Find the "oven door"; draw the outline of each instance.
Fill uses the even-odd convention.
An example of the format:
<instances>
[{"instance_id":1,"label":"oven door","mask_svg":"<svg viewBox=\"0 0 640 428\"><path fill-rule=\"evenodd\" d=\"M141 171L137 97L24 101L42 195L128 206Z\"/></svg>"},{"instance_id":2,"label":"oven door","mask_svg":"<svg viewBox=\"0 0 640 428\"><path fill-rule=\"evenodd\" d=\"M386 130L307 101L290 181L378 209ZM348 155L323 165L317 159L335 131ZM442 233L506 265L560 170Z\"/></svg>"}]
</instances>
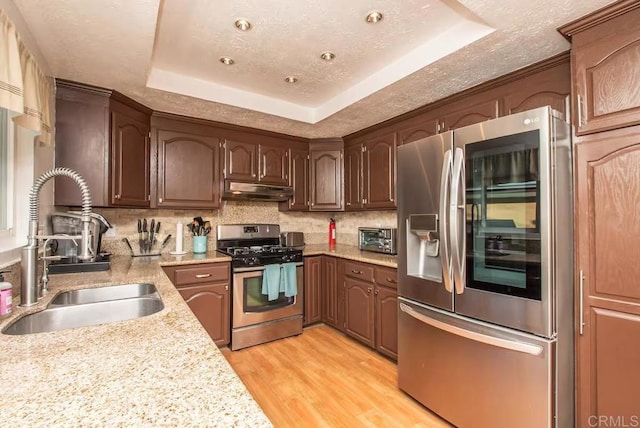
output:
<instances>
[{"instance_id":1,"label":"oven door","mask_svg":"<svg viewBox=\"0 0 640 428\"><path fill-rule=\"evenodd\" d=\"M280 319L303 314L303 294L304 286L303 263L298 263L296 268L297 290L297 295L292 297L286 297L281 292L276 300L269 301L266 295L262 295L262 288L264 267L255 267L234 269L233 278L233 328L238 328Z\"/></svg>"}]
</instances>

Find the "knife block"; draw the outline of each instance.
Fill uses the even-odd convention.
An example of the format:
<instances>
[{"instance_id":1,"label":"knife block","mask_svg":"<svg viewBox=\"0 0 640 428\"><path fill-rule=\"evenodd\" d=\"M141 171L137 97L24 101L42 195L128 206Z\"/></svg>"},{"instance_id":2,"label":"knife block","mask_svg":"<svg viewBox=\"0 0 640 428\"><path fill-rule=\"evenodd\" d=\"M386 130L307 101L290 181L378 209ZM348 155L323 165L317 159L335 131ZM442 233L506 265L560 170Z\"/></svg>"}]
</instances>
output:
<instances>
[{"instance_id":1,"label":"knife block","mask_svg":"<svg viewBox=\"0 0 640 428\"><path fill-rule=\"evenodd\" d=\"M138 233L124 237L123 239L130 249L133 257L152 256L160 255L162 250L167 248L168 240L163 247L163 243L168 235L164 234L160 234L156 235L153 244L146 241L140 241Z\"/></svg>"}]
</instances>

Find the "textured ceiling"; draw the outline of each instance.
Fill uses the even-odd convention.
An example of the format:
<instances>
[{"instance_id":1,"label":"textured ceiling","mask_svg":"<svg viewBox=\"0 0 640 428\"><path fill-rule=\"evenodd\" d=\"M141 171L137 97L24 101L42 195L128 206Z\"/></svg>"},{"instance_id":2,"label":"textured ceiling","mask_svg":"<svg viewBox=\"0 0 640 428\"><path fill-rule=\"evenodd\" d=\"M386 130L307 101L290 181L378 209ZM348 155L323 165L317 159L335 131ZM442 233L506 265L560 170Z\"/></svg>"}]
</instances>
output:
<instances>
[{"instance_id":1,"label":"textured ceiling","mask_svg":"<svg viewBox=\"0 0 640 428\"><path fill-rule=\"evenodd\" d=\"M555 29L560 26L607 4L611 0L542 0L524 2L520 0L442 0L447 7L470 12L496 31L359 100L314 125L260 112L147 87L147 80L154 64L154 43L161 42L161 23L156 42L156 30L162 4L161 0L55 0L14 0L47 62L48 67L55 76L115 89L157 110L248 126L312 138L339 136L348 134L569 49L569 44ZM347 21L345 2L318 2L286 2L288 9L277 8L272 11L279 15L309 17L319 14L330 16L327 20ZM394 16L402 16L404 9L398 9L397 3L412 9L435 2L381 0L372 3L374 8L384 13L389 10L388 18L382 21L391 39L407 37L406 28L390 25ZM371 31L374 26L361 25L344 32L367 42L355 47L345 41L337 47L326 47L343 56L341 46L363 49L373 46L385 46L385 41L376 36L360 33ZM374 63L349 76L349 70L338 70L336 75L342 76L340 85L353 83L380 65ZM262 43L260 50L266 55L278 57L289 47L273 38ZM282 92L279 97L310 105L312 92L303 88L300 93ZM192 1L178 3L184 7L203 7L208 5L216 10L226 10L221 1ZM265 78L265 71L256 67L253 79L262 82ZM227 37L236 38L238 32L231 24L227 27ZM273 95L274 88L265 83L260 92ZM192 32L210 36L209 30L200 28ZM258 19L258 23L277 19L268 15ZM321 32L318 40L334 40ZM197 68L198 61L191 59L195 63L181 72ZM284 73L285 69L274 67L269 72ZM207 64L205 60L197 72L202 73ZM325 93L321 83L315 90ZM203 25L207 22L199 17L196 21ZM300 39L291 45L298 49ZM246 90L246 80L239 85ZM290 36L292 29L284 29ZM158 61L168 60L158 56ZM259 2L277 4L281 2Z\"/></svg>"}]
</instances>

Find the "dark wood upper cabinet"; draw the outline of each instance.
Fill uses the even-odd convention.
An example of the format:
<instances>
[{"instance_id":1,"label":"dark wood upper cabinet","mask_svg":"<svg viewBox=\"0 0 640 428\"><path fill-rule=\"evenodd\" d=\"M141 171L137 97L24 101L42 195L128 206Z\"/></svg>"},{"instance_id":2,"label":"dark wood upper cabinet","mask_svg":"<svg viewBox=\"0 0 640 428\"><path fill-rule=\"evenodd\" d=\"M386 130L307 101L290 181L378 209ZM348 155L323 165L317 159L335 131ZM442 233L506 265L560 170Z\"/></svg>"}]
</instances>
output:
<instances>
[{"instance_id":1,"label":"dark wood upper cabinet","mask_svg":"<svg viewBox=\"0 0 640 428\"><path fill-rule=\"evenodd\" d=\"M112 111L111 115L112 131L111 180L112 183L111 205L118 206L126 206L145 207L150 205L150 128L148 118L146 124L119 111Z\"/></svg>"},{"instance_id":2,"label":"dark wood upper cabinet","mask_svg":"<svg viewBox=\"0 0 640 428\"><path fill-rule=\"evenodd\" d=\"M499 114L499 103L497 99L490 99L468 107L466 106L460 109L451 109L453 110L443 115L440 127L440 132L443 132L455 129L460 128L492 119L497 118ZM473 102L470 98L469 105Z\"/></svg>"},{"instance_id":3,"label":"dark wood upper cabinet","mask_svg":"<svg viewBox=\"0 0 640 428\"><path fill-rule=\"evenodd\" d=\"M362 174L363 178L363 207L373 209L392 208L396 207L395 197L396 193L396 133L394 132L364 142Z\"/></svg>"},{"instance_id":4,"label":"dark wood upper cabinet","mask_svg":"<svg viewBox=\"0 0 640 428\"><path fill-rule=\"evenodd\" d=\"M398 145L406 144L412 142L435 135L439 132L440 121L437 116L432 116L429 114L423 114L417 118L409 120L405 123L401 124L400 128L398 131Z\"/></svg>"},{"instance_id":5,"label":"dark wood upper cabinet","mask_svg":"<svg viewBox=\"0 0 640 428\"><path fill-rule=\"evenodd\" d=\"M261 144L258 145L259 160L259 170L258 181L267 184L283 185L284 186L288 185L289 167L289 163L288 159L289 155L289 149L286 147L272 146Z\"/></svg>"},{"instance_id":6,"label":"dark wood upper cabinet","mask_svg":"<svg viewBox=\"0 0 640 428\"><path fill-rule=\"evenodd\" d=\"M362 181L362 166L363 148L362 144L355 144L345 148L344 162L345 192L345 210L349 211L361 209L363 208L363 199L362 192L363 188Z\"/></svg>"},{"instance_id":7,"label":"dark wood upper cabinet","mask_svg":"<svg viewBox=\"0 0 640 428\"><path fill-rule=\"evenodd\" d=\"M310 211L341 211L343 208L343 144L341 140L336 141L324 142L310 142Z\"/></svg>"},{"instance_id":8,"label":"dark wood upper cabinet","mask_svg":"<svg viewBox=\"0 0 640 428\"><path fill-rule=\"evenodd\" d=\"M61 80L57 80L56 107L56 166L72 168L83 176L90 188L93 206L114 206L148 207L150 203L150 110L130 99L114 91ZM81 197L76 185L66 177L57 177L55 181L55 205L77 206L81 205Z\"/></svg>"},{"instance_id":9,"label":"dark wood upper cabinet","mask_svg":"<svg viewBox=\"0 0 640 428\"><path fill-rule=\"evenodd\" d=\"M309 207L309 151L305 148L291 148L289 151L289 178L288 185L292 187L294 192L290 199L279 204L279 210L284 211L308 211Z\"/></svg>"},{"instance_id":10,"label":"dark wood upper cabinet","mask_svg":"<svg viewBox=\"0 0 640 428\"><path fill-rule=\"evenodd\" d=\"M322 256L314 256L312 257L306 257L304 261L304 274L305 278L304 289L305 294L303 323L305 326L322 321L322 296L323 298L322 287L323 276L322 267Z\"/></svg>"},{"instance_id":11,"label":"dark wood upper cabinet","mask_svg":"<svg viewBox=\"0 0 640 428\"><path fill-rule=\"evenodd\" d=\"M638 415L640 391L640 291L637 279L640 275L640 265L636 257L640 250L640 223L639 219L640 207L640 125L584 136L575 147L576 161L576 289L576 374L577 426L588 426L594 417L614 415L627 421Z\"/></svg>"},{"instance_id":12,"label":"dark wood upper cabinet","mask_svg":"<svg viewBox=\"0 0 640 428\"><path fill-rule=\"evenodd\" d=\"M234 180L249 182L253 182L257 181L258 160L258 148L257 144L236 141L228 139L224 141L224 178Z\"/></svg>"},{"instance_id":13,"label":"dark wood upper cabinet","mask_svg":"<svg viewBox=\"0 0 640 428\"><path fill-rule=\"evenodd\" d=\"M157 163L157 177L155 205L156 207L216 209L220 204L219 151L220 139L212 135L214 130L201 129L188 123L158 119L154 117L152 121Z\"/></svg>"},{"instance_id":14,"label":"dark wood upper cabinet","mask_svg":"<svg viewBox=\"0 0 640 428\"><path fill-rule=\"evenodd\" d=\"M563 34L571 38L572 46L573 109L576 134L580 135L632 125L640 124L640 85L638 81L638 71L640 65L640 5L637 1L620 1L607 8L559 28Z\"/></svg>"}]
</instances>

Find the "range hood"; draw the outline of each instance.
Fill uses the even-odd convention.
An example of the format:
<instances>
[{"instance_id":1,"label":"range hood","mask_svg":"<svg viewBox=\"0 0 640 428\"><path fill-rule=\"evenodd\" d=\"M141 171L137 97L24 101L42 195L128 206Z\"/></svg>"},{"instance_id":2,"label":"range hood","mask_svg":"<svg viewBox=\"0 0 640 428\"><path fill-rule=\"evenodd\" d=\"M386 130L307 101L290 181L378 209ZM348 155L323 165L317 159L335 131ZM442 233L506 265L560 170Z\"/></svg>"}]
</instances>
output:
<instances>
[{"instance_id":1,"label":"range hood","mask_svg":"<svg viewBox=\"0 0 640 428\"><path fill-rule=\"evenodd\" d=\"M231 180L225 180L224 185L224 190L222 198L228 200L252 200L275 201L284 201L289 199L293 194L293 188L288 186L282 186L262 184L230 181Z\"/></svg>"}]
</instances>

